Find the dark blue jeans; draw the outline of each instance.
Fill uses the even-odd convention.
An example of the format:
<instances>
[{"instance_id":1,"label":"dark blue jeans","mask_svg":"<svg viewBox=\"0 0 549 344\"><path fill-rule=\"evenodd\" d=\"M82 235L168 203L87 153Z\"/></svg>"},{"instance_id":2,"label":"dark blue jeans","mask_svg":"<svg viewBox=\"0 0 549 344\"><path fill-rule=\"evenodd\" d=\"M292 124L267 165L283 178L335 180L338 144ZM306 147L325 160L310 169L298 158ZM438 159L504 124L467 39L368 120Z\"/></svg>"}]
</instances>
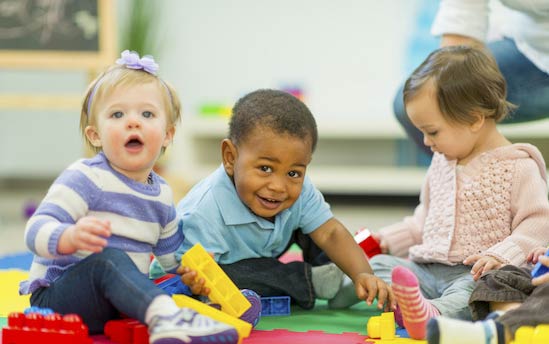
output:
<instances>
[{"instance_id":1,"label":"dark blue jeans","mask_svg":"<svg viewBox=\"0 0 549 344\"><path fill-rule=\"evenodd\" d=\"M230 264L220 264L220 266L236 285L240 289L250 289L255 291L261 296L290 296L293 303L297 304L304 309L310 309L314 307L316 297L312 283L311 272L311 267L327 264L331 261L326 255L310 238L310 236L302 234L300 230L296 230L290 243L288 244L287 249L295 243L302 249L303 261L298 261L286 263L282 263L276 258L267 257L246 259Z\"/></svg>"},{"instance_id":2,"label":"dark blue jeans","mask_svg":"<svg viewBox=\"0 0 549 344\"><path fill-rule=\"evenodd\" d=\"M48 287L41 288L33 293L30 300L32 306L47 307L60 314L75 313L81 316L84 322L88 326L90 334L102 333L106 322L121 317L121 313L143 322L147 308L155 297L165 293L159 288L140 271L126 253L118 249L106 248L100 253L90 255L75 265L71 267L57 280Z\"/></svg>"},{"instance_id":3,"label":"dark blue jeans","mask_svg":"<svg viewBox=\"0 0 549 344\"><path fill-rule=\"evenodd\" d=\"M495 58L502 73L507 83L508 96L507 100L519 107L517 109L501 123L516 123L537 120L549 117L549 75L540 70L517 49L514 41L507 39L499 41L492 42L486 45ZM397 119L403 127L410 138L426 153L432 155L430 149L423 144L423 135L418 129L413 126L406 113L403 101L403 86L401 86L394 100L393 105L394 112Z\"/></svg>"}]
</instances>

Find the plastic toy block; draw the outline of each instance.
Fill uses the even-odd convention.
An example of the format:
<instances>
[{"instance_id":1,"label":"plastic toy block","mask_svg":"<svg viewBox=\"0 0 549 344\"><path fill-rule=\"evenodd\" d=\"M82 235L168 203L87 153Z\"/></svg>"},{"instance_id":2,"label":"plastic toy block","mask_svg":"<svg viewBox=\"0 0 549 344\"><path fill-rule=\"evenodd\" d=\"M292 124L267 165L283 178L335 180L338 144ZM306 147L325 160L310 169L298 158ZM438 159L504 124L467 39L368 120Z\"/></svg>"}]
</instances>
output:
<instances>
[{"instance_id":1,"label":"plastic toy block","mask_svg":"<svg viewBox=\"0 0 549 344\"><path fill-rule=\"evenodd\" d=\"M54 312L52 309L48 308L44 308L33 306L26 308L23 313L26 315L28 314L35 313L40 314L43 316L49 315L50 314L54 314Z\"/></svg>"},{"instance_id":2,"label":"plastic toy block","mask_svg":"<svg viewBox=\"0 0 549 344\"><path fill-rule=\"evenodd\" d=\"M239 339L242 340L242 338L248 337L252 329L252 325L249 323L234 317L204 303L194 299L185 295L172 295L172 297L176 303L180 307L187 307L192 309L203 315L207 316L213 319L227 324L234 327L237 331L239 335Z\"/></svg>"},{"instance_id":3,"label":"plastic toy block","mask_svg":"<svg viewBox=\"0 0 549 344\"><path fill-rule=\"evenodd\" d=\"M544 344L549 343L549 324L543 324L535 327L527 326L523 326L517 329L515 333L515 337L511 344Z\"/></svg>"},{"instance_id":4,"label":"plastic toy block","mask_svg":"<svg viewBox=\"0 0 549 344\"><path fill-rule=\"evenodd\" d=\"M118 320L112 320L107 322L104 328L104 334L113 342L121 344L149 344L149 335L147 326L134 319L120 319Z\"/></svg>"},{"instance_id":5,"label":"plastic toy block","mask_svg":"<svg viewBox=\"0 0 549 344\"><path fill-rule=\"evenodd\" d=\"M376 338L384 340L391 340L395 339L396 333L394 313L392 312L385 312L378 316L373 316L368 320L367 325L367 331L368 337L372 338Z\"/></svg>"},{"instance_id":6,"label":"plastic toy block","mask_svg":"<svg viewBox=\"0 0 549 344\"><path fill-rule=\"evenodd\" d=\"M362 249L369 258L382 253L379 244L373 237L368 229L362 229L357 232L354 236L355 241Z\"/></svg>"},{"instance_id":7,"label":"plastic toy block","mask_svg":"<svg viewBox=\"0 0 549 344\"><path fill-rule=\"evenodd\" d=\"M549 268L538 261L531 273L532 277L538 277L548 272L549 270ZM545 256L549 256L549 249L548 249L545 254Z\"/></svg>"},{"instance_id":8,"label":"plastic toy block","mask_svg":"<svg viewBox=\"0 0 549 344\"><path fill-rule=\"evenodd\" d=\"M2 329L2 344L24 344L36 342L42 344L91 344L92 340L88 335L88 329L79 316L75 314L69 314L62 316L57 313L49 314L44 316L38 313L30 313L26 315L22 313L11 313L8 318L8 325Z\"/></svg>"},{"instance_id":9,"label":"plastic toy block","mask_svg":"<svg viewBox=\"0 0 549 344\"><path fill-rule=\"evenodd\" d=\"M262 306L261 315L264 316L285 316L290 315L290 296L275 296L273 297L261 297L261 308Z\"/></svg>"},{"instance_id":10,"label":"plastic toy block","mask_svg":"<svg viewBox=\"0 0 549 344\"><path fill-rule=\"evenodd\" d=\"M182 264L189 267L197 272L197 278L203 278L205 282L204 286L210 289L209 297L212 302L221 305L223 311L230 315L238 318L247 310L251 307L251 304L214 260L198 242L182 256Z\"/></svg>"},{"instance_id":11,"label":"plastic toy block","mask_svg":"<svg viewBox=\"0 0 549 344\"><path fill-rule=\"evenodd\" d=\"M170 296L174 294L182 294L192 296L192 293L189 287L184 284L181 280L181 276L174 274L168 274L153 281L160 288L167 292Z\"/></svg>"}]
</instances>

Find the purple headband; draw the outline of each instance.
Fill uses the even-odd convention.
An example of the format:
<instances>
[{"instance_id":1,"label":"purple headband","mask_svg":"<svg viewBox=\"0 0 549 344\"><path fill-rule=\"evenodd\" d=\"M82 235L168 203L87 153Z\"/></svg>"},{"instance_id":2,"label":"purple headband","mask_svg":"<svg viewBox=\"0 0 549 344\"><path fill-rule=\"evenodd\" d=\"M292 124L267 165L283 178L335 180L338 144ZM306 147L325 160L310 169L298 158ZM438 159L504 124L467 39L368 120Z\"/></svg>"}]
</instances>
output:
<instances>
[{"instance_id":1,"label":"purple headband","mask_svg":"<svg viewBox=\"0 0 549 344\"><path fill-rule=\"evenodd\" d=\"M116 64L124 66L129 69L142 70L152 75L156 76L159 68L159 65L155 62L153 57L149 55L144 56L140 58L137 52L126 50L121 53L121 58L116 60ZM98 88L101 83L101 79L97 81L88 98L87 105L87 113L89 117L90 112L90 108L92 100ZM171 92L170 95L171 98Z\"/></svg>"}]
</instances>

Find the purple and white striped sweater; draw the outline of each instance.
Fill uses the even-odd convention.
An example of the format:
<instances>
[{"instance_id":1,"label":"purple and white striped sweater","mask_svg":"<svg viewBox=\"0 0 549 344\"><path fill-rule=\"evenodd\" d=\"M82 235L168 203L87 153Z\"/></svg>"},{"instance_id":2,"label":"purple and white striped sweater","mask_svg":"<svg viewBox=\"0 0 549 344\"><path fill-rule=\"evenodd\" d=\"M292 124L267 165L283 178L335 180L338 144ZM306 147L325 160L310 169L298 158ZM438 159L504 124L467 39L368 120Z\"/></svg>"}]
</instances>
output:
<instances>
[{"instance_id":1,"label":"purple and white striped sweater","mask_svg":"<svg viewBox=\"0 0 549 344\"><path fill-rule=\"evenodd\" d=\"M28 247L35 255L30 271L29 279L20 283L20 294L28 294L43 286L48 286L62 275L65 270L91 253L86 251L79 251L72 255L61 255L57 251L59 237L67 227L76 223L81 217L92 216L110 221L112 234L108 239L108 246L125 251L144 274L148 274L151 252L155 255L166 271L174 272L178 265L174 253L183 241L183 234L179 228L171 190L168 184L157 174L151 172L151 184L145 184L137 182L112 169L103 153L99 153L93 158L79 160L67 168L55 181L33 216L29 219L25 232L25 241Z\"/></svg>"}]
</instances>

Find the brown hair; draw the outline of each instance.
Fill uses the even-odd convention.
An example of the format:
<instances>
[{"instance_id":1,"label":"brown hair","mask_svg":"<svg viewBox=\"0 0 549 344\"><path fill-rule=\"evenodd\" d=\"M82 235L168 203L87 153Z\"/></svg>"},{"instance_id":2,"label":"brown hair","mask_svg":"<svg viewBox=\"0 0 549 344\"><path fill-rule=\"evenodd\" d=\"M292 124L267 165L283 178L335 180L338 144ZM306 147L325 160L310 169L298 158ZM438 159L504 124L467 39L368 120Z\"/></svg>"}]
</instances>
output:
<instances>
[{"instance_id":1,"label":"brown hair","mask_svg":"<svg viewBox=\"0 0 549 344\"><path fill-rule=\"evenodd\" d=\"M81 132L85 139L87 144L93 151L97 152L101 151L101 147L96 147L91 144L85 134L85 130L88 125L95 125L96 118L94 109L97 102L101 100L104 95L109 93L118 86L131 86L144 83L155 83L162 91L163 102L168 114L167 122L169 127L174 127L180 121L181 113L181 106L180 101L174 88L169 84L158 77L145 71L127 68L123 65L116 64L110 67L96 78L88 87L82 105L80 123Z\"/></svg>"},{"instance_id":2,"label":"brown hair","mask_svg":"<svg viewBox=\"0 0 549 344\"><path fill-rule=\"evenodd\" d=\"M449 46L438 49L431 53L406 81L403 92L404 104L414 98L428 81L433 81L438 105L442 114L448 121L465 124L473 124L476 119L472 114L478 112L488 118L492 118L497 122L505 118L516 107L506 100L507 91L505 80L492 56L486 51L468 46Z\"/></svg>"}]
</instances>

